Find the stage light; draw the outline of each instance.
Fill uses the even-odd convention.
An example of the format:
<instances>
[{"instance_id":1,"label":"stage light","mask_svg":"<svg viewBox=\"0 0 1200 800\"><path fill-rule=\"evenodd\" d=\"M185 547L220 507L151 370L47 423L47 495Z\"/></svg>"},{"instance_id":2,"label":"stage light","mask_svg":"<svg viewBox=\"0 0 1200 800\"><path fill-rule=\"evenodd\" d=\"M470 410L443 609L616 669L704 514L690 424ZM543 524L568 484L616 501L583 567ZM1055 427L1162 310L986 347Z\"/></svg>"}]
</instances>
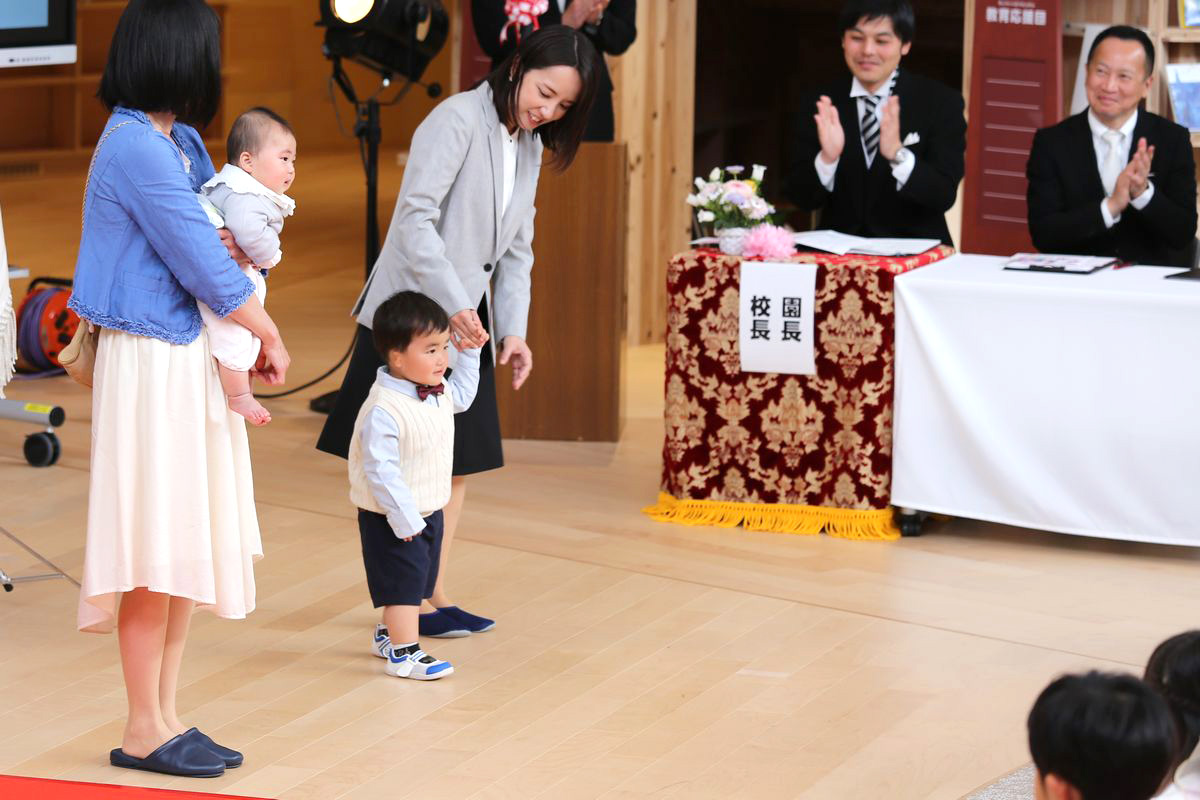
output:
<instances>
[{"instance_id":1,"label":"stage light","mask_svg":"<svg viewBox=\"0 0 1200 800\"><path fill-rule=\"evenodd\" d=\"M416 81L441 49L448 37L449 19L439 0L320 0L321 25L327 28L324 43L325 55L330 58L341 58L358 62L389 78L399 75Z\"/></svg>"},{"instance_id":2,"label":"stage light","mask_svg":"<svg viewBox=\"0 0 1200 800\"><path fill-rule=\"evenodd\" d=\"M397 104L414 86L422 86L431 99L440 96L442 89L439 83L421 83L420 76L445 43L449 29L449 19L439 0L319 0L320 19L317 24L326 28L322 53L333 63L329 94L333 100L333 86L337 86L355 108L354 136L358 138L366 179L365 273L368 277L379 251L378 208L378 168L381 137L381 107ZM360 95L342 64L343 60L355 61L379 73L381 79L379 87L365 97ZM328 414L337 398L334 391L313 399L309 404L312 410ZM381 99L381 94L391 86L394 90L390 98ZM319 380L336 370L350 353L346 356ZM396 75L406 79L392 84ZM298 388L311 386L315 381Z\"/></svg>"},{"instance_id":3,"label":"stage light","mask_svg":"<svg viewBox=\"0 0 1200 800\"><path fill-rule=\"evenodd\" d=\"M352 24L361 21L371 10L374 5L374 0L333 0L332 5L333 14L343 22Z\"/></svg>"}]
</instances>

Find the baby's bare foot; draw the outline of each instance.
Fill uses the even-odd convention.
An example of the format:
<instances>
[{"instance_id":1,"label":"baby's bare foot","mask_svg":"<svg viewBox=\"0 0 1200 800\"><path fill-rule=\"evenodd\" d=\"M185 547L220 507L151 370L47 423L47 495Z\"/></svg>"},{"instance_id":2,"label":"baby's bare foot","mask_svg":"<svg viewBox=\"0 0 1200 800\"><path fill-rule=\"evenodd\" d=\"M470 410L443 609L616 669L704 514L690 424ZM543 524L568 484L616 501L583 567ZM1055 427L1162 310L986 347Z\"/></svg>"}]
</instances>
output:
<instances>
[{"instance_id":1,"label":"baby's bare foot","mask_svg":"<svg viewBox=\"0 0 1200 800\"><path fill-rule=\"evenodd\" d=\"M268 410L257 401L251 393L245 393L239 395L227 397L228 405L231 410L247 419L250 423L256 426L265 425L271 421L271 416Z\"/></svg>"}]
</instances>

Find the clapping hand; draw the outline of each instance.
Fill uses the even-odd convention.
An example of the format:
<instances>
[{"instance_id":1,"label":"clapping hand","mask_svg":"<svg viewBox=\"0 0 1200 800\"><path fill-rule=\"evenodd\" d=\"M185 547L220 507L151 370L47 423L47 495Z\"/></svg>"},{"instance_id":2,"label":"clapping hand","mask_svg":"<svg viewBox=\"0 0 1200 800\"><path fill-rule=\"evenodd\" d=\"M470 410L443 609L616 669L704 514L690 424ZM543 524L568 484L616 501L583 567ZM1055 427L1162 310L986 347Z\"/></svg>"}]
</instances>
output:
<instances>
[{"instance_id":1,"label":"clapping hand","mask_svg":"<svg viewBox=\"0 0 1200 800\"><path fill-rule=\"evenodd\" d=\"M596 0L592 8L592 12L587 21L591 25L599 25L610 0Z\"/></svg>"},{"instance_id":2,"label":"clapping hand","mask_svg":"<svg viewBox=\"0 0 1200 800\"><path fill-rule=\"evenodd\" d=\"M577 29L586 24L598 24L610 0L575 0L564 10L562 20L564 24Z\"/></svg>"},{"instance_id":3,"label":"clapping hand","mask_svg":"<svg viewBox=\"0 0 1200 800\"><path fill-rule=\"evenodd\" d=\"M1131 200L1139 196L1148 188L1150 171L1155 149L1154 146L1148 146L1144 137L1139 139L1138 146L1131 159L1118 176L1112 193L1106 200L1110 213L1115 217L1122 213L1128 206Z\"/></svg>"},{"instance_id":4,"label":"clapping hand","mask_svg":"<svg viewBox=\"0 0 1200 800\"><path fill-rule=\"evenodd\" d=\"M1125 170L1130 172L1129 185L1129 194L1131 199L1136 199L1149 187L1149 176L1155 150L1154 146L1148 146L1145 137L1139 139L1137 149Z\"/></svg>"},{"instance_id":5,"label":"clapping hand","mask_svg":"<svg viewBox=\"0 0 1200 800\"><path fill-rule=\"evenodd\" d=\"M884 103L880 124L879 153L889 162L893 161L902 145L900 135L900 99L893 94Z\"/></svg>"},{"instance_id":6,"label":"clapping hand","mask_svg":"<svg viewBox=\"0 0 1200 800\"><path fill-rule=\"evenodd\" d=\"M833 164L839 160L844 148L845 136L837 110L828 96L822 95L816 104L817 112L814 116L817 128L819 142L821 147L820 157L827 164Z\"/></svg>"}]
</instances>

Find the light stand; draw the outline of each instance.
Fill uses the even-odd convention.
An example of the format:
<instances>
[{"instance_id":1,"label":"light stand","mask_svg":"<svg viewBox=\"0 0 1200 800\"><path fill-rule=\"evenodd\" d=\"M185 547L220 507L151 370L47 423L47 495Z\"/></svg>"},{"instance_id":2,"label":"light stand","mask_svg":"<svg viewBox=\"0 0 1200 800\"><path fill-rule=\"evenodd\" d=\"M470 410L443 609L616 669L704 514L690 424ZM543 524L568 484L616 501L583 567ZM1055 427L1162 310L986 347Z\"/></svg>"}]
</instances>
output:
<instances>
[{"instance_id":1,"label":"light stand","mask_svg":"<svg viewBox=\"0 0 1200 800\"><path fill-rule=\"evenodd\" d=\"M340 57L330 55L333 65L332 80L356 109L356 118L353 133L359 142L366 182L365 223L365 265L364 280L369 277L380 250L378 215L378 183L379 149L382 133L380 114L381 106L397 104L415 84L424 87L429 97L434 98L440 96L442 89L439 83L424 84L409 78L390 101L380 102L379 95L391 85L390 75L384 75L378 90L364 101L360 101L352 83L342 66ZM337 395L336 390L311 399L309 406L312 411L327 414L333 410Z\"/></svg>"},{"instance_id":2,"label":"light stand","mask_svg":"<svg viewBox=\"0 0 1200 800\"><path fill-rule=\"evenodd\" d=\"M377 214L378 200L378 155L382 132L380 118L381 104L377 98L380 93L389 86L390 80L385 75L378 90L365 101L359 101L353 85L341 64L341 59L335 56L332 60L333 64L332 80L356 109L356 118L353 133L358 140L365 174L366 190L365 212L366 216L365 235L365 278L369 276L379 251L379 230ZM393 104L401 99L412 86L410 80L388 104Z\"/></svg>"}]
</instances>

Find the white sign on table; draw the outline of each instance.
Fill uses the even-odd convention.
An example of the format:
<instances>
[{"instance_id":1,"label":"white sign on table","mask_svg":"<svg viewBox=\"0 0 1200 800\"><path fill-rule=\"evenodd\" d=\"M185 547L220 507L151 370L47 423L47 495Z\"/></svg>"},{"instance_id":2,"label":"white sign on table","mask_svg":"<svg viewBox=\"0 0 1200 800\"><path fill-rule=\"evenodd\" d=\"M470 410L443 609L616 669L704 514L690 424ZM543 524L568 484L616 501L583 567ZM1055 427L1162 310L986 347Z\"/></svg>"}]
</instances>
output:
<instances>
[{"instance_id":1,"label":"white sign on table","mask_svg":"<svg viewBox=\"0 0 1200 800\"><path fill-rule=\"evenodd\" d=\"M740 266L739 352L742 371L809 375L815 373L814 328L815 289L817 265L807 263L778 263L743 261Z\"/></svg>"}]
</instances>

